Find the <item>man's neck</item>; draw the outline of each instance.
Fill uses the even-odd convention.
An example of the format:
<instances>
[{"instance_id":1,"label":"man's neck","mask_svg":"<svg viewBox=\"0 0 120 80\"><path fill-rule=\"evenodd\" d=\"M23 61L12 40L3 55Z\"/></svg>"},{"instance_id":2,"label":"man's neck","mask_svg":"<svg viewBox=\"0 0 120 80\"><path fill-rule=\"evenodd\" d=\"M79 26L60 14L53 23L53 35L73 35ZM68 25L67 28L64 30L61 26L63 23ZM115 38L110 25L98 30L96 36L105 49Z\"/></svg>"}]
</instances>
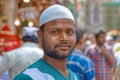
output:
<instances>
[{"instance_id":1,"label":"man's neck","mask_svg":"<svg viewBox=\"0 0 120 80\"><path fill-rule=\"evenodd\" d=\"M105 46L103 44L97 43L97 46L100 47Z\"/></svg>"},{"instance_id":2,"label":"man's neck","mask_svg":"<svg viewBox=\"0 0 120 80\"><path fill-rule=\"evenodd\" d=\"M67 60L63 59L65 60L61 59L58 59L47 56L43 56L45 57L43 59L56 69L62 74L66 77L68 78L68 72L66 66L66 64Z\"/></svg>"},{"instance_id":3,"label":"man's neck","mask_svg":"<svg viewBox=\"0 0 120 80\"><path fill-rule=\"evenodd\" d=\"M77 43L76 48L76 49L81 50L82 50L82 45L78 45Z\"/></svg>"}]
</instances>

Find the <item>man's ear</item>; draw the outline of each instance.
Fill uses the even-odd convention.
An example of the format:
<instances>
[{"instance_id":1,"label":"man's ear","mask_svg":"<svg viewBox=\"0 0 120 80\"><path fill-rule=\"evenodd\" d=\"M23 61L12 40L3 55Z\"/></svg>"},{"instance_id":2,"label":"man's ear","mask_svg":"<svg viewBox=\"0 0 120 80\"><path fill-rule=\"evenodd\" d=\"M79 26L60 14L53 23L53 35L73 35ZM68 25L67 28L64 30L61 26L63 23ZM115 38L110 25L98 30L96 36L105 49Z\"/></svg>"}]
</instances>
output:
<instances>
[{"instance_id":1,"label":"man's ear","mask_svg":"<svg viewBox=\"0 0 120 80\"><path fill-rule=\"evenodd\" d=\"M40 29L39 29L37 33L38 37L38 42L40 47L42 48L42 33Z\"/></svg>"},{"instance_id":2,"label":"man's ear","mask_svg":"<svg viewBox=\"0 0 120 80\"><path fill-rule=\"evenodd\" d=\"M38 38L42 37L42 33L40 29L39 29L37 33L38 37Z\"/></svg>"}]
</instances>

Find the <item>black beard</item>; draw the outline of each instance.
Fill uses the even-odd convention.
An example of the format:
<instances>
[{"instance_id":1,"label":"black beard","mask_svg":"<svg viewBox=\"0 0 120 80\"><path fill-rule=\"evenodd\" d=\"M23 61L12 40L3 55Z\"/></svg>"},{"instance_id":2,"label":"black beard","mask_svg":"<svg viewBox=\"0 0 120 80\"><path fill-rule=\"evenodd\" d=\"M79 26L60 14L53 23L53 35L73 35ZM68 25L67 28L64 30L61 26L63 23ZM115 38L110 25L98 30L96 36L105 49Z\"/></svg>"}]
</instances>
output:
<instances>
[{"instance_id":1,"label":"black beard","mask_svg":"<svg viewBox=\"0 0 120 80\"><path fill-rule=\"evenodd\" d=\"M44 53L51 57L58 59L65 59L70 55L71 55L72 52L75 47L75 44L74 47L70 50L68 55L61 55L63 56L59 55L60 53L56 50L54 49L58 46L60 45L58 44L56 45L53 50L49 50L51 49L49 45L47 45L47 44L44 39L44 37L42 40L43 44L42 44L44 52ZM65 43L64 42L64 44L65 44Z\"/></svg>"}]
</instances>

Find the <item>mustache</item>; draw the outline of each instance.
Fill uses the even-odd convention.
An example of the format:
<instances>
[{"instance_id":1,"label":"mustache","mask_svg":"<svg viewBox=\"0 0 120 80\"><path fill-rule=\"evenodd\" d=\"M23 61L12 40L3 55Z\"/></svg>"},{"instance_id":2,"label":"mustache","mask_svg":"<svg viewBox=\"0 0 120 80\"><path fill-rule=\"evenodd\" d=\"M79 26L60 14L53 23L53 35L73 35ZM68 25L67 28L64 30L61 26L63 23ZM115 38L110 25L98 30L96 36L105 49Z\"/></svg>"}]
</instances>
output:
<instances>
[{"instance_id":1,"label":"mustache","mask_svg":"<svg viewBox=\"0 0 120 80\"><path fill-rule=\"evenodd\" d=\"M55 47L60 47L58 46L64 45L70 47L71 47L70 42L61 42L57 44L56 43Z\"/></svg>"}]
</instances>

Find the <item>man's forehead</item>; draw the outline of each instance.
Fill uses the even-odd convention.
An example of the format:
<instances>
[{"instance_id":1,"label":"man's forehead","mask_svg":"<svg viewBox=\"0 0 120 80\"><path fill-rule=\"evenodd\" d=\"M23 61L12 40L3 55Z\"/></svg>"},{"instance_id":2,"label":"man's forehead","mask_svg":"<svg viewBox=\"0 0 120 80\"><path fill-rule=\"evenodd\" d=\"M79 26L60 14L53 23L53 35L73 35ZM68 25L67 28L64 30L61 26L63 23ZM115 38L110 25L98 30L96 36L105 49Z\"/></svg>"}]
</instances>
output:
<instances>
[{"instance_id":1,"label":"man's forehead","mask_svg":"<svg viewBox=\"0 0 120 80\"><path fill-rule=\"evenodd\" d=\"M61 25L59 24L64 25L66 24L70 25L74 25L75 24L72 20L63 18L61 19L57 19L49 22L44 25ZM62 24L63 23L65 24Z\"/></svg>"}]
</instances>

